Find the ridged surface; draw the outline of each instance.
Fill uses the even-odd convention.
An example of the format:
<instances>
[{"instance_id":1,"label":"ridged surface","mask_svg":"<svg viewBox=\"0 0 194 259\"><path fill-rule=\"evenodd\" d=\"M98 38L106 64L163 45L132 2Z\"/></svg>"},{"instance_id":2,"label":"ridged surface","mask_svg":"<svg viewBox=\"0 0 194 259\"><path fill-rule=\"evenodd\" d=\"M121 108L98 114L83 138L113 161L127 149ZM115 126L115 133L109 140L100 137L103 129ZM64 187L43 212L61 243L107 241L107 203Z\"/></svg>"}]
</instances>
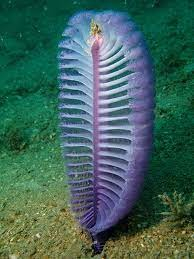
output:
<instances>
[{"instance_id":1,"label":"ridged surface","mask_svg":"<svg viewBox=\"0 0 194 259\"><path fill-rule=\"evenodd\" d=\"M153 86L154 82L152 64L142 35L131 20L124 14L106 11L101 13L89 12L80 13L71 18L67 28L63 34L63 39L59 45L59 63L60 73L59 77L60 93L60 110L62 138L62 146L64 147L67 170L72 199L72 209L81 225L92 233L96 234L110 227L129 212L137 199L148 164L150 152L152 145L153 125L154 91ZM99 38L91 35L91 21L99 25L101 32Z\"/></svg>"}]
</instances>

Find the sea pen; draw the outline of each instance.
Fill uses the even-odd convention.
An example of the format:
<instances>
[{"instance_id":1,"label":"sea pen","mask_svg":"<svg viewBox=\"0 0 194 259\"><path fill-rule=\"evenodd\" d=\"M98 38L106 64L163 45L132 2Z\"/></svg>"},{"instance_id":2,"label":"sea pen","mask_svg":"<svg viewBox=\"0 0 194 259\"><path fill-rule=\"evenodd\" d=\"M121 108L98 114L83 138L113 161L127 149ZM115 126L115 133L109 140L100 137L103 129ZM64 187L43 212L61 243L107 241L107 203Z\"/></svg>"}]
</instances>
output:
<instances>
[{"instance_id":1,"label":"sea pen","mask_svg":"<svg viewBox=\"0 0 194 259\"><path fill-rule=\"evenodd\" d=\"M60 114L62 143L70 186L72 210L82 227L90 233L94 241L93 246L95 252L101 252L103 245L102 238L103 232L113 226L131 210L137 199L141 189L145 173L147 169L153 141L154 99L154 74L151 59L143 35L127 14L110 11L99 12L87 11L76 14L71 18L63 34L63 38L59 45L59 60Z\"/></svg>"}]
</instances>

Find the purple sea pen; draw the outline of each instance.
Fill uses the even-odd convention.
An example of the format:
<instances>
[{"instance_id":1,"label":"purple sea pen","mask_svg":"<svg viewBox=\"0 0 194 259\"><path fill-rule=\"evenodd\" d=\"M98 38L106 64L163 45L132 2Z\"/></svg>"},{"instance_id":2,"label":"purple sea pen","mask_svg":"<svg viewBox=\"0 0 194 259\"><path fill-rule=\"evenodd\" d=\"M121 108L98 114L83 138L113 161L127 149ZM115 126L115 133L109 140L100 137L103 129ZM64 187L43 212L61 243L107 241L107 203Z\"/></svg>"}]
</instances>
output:
<instances>
[{"instance_id":1,"label":"purple sea pen","mask_svg":"<svg viewBox=\"0 0 194 259\"><path fill-rule=\"evenodd\" d=\"M96 252L100 252L103 245L101 241L103 232L113 226L129 212L137 200L148 165L153 140L154 100L154 79L152 63L143 36L134 23L126 14L109 11L101 12L92 12L88 11L77 14L71 18L66 29L63 34L63 39L59 45L59 62L60 110L62 139L71 194L72 209L82 227L90 233L94 241L93 247Z\"/></svg>"}]
</instances>

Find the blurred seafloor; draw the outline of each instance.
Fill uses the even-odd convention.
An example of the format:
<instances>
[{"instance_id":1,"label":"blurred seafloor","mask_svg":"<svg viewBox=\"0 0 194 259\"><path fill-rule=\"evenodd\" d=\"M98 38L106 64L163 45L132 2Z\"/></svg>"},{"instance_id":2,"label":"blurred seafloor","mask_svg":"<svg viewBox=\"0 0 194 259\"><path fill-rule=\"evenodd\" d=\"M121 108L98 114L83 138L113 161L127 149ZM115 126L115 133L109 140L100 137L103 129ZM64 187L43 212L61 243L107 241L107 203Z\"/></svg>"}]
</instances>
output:
<instances>
[{"instance_id":1,"label":"blurred seafloor","mask_svg":"<svg viewBox=\"0 0 194 259\"><path fill-rule=\"evenodd\" d=\"M102 1L38 0L6 0L0 2L0 258L91 258L91 251L89 242L76 225L70 213L67 203L67 191L64 182L64 171L58 137L57 102L57 45L67 21L75 11L93 9L97 10L110 9L126 11L131 15L145 35L155 63L157 83L156 88L156 112L155 147L149 170L141 197L131 216L123 221L116 227L101 256L95 256L100 258L192 258L192 246L194 237L190 223L176 226L162 221L162 217L160 213L166 209L157 196L166 193L171 197L173 192L183 193L187 203L192 201L194 186L194 164L193 160L194 150L193 138L194 78L194 2L190 0L143 0Z\"/></svg>"}]
</instances>

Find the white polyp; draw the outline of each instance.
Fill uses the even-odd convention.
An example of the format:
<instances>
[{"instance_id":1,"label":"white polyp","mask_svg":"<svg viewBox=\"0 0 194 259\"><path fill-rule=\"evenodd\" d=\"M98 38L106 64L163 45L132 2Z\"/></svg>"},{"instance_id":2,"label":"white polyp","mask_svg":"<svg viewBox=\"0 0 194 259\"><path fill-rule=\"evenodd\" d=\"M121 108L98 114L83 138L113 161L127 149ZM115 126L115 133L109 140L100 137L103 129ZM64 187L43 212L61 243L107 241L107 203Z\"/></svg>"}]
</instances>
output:
<instances>
[{"instance_id":1,"label":"white polyp","mask_svg":"<svg viewBox=\"0 0 194 259\"><path fill-rule=\"evenodd\" d=\"M111 79L113 77L119 76L120 75L125 72L129 71L127 67L123 67L125 68L121 68L120 70L104 75L106 74L100 75L100 79L104 80Z\"/></svg>"},{"instance_id":2,"label":"white polyp","mask_svg":"<svg viewBox=\"0 0 194 259\"><path fill-rule=\"evenodd\" d=\"M101 87L106 87L104 88L108 87L111 87L116 85L119 84L127 82L129 78L129 75L123 77L109 82L101 83Z\"/></svg>"},{"instance_id":3,"label":"white polyp","mask_svg":"<svg viewBox=\"0 0 194 259\"><path fill-rule=\"evenodd\" d=\"M115 61L116 59L124 57L123 56L123 46L116 54L109 58L103 61L100 61L99 64L100 66L104 66L109 64Z\"/></svg>"},{"instance_id":4,"label":"white polyp","mask_svg":"<svg viewBox=\"0 0 194 259\"><path fill-rule=\"evenodd\" d=\"M121 46L119 39L117 39L114 44L113 47L106 51L101 51L100 49L100 61L103 60L105 60L113 55Z\"/></svg>"},{"instance_id":5,"label":"white polyp","mask_svg":"<svg viewBox=\"0 0 194 259\"><path fill-rule=\"evenodd\" d=\"M103 67L99 67L99 72L102 73L110 71L116 68L121 65L127 61L129 60L125 57L122 58L122 59L116 62L115 63L108 66Z\"/></svg>"},{"instance_id":6,"label":"white polyp","mask_svg":"<svg viewBox=\"0 0 194 259\"><path fill-rule=\"evenodd\" d=\"M114 89L109 90L105 91L102 91L99 96L102 97L106 97L104 96L108 97L107 96L119 93L128 89L128 84L121 86Z\"/></svg>"}]
</instances>

